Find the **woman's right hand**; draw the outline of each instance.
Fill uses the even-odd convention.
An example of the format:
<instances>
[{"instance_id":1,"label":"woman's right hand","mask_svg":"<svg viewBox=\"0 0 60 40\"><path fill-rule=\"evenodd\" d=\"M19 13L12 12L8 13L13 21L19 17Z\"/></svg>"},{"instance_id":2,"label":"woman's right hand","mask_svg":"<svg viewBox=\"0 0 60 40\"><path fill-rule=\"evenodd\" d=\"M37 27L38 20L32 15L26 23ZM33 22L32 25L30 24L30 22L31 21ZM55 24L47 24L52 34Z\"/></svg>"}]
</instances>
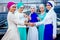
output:
<instances>
[{"instance_id":1,"label":"woman's right hand","mask_svg":"<svg viewBox=\"0 0 60 40\"><path fill-rule=\"evenodd\" d=\"M35 24L33 23L29 23L29 26L33 27Z\"/></svg>"},{"instance_id":2,"label":"woman's right hand","mask_svg":"<svg viewBox=\"0 0 60 40\"><path fill-rule=\"evenodd\" d=\"M24 21L24 25L28 25L28 22L26 21Z\"/></svg>"}]
</instances>

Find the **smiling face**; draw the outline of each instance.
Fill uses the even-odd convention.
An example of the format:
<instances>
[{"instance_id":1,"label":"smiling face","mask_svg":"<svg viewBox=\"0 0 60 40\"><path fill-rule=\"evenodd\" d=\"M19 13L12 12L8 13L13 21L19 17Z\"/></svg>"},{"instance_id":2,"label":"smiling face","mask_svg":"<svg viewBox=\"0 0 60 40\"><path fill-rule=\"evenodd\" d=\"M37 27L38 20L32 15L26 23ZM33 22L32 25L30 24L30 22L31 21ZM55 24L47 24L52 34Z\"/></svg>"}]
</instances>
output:
<instances>
[{"instance_id":1,"label":"smiling face","mask_svg":"<svg viewBox=\"0 0 60 40\"><path fill-rule=\"evenodd\" d=\"M50 10L51 8L51 6L48 2L46 5L47 10Z\"/></svg>"},{"instance_id":2,"label":"smiling face","mask_svg":"<svg viewBox=\"0 0 60 40\"><path fill-rule=\"evenodd\" d=\"M41 13L42 12L44 12L44 7L42 5L40 8Z\"/></svg>"},{"instance_id":3,"label":"smiling face","mask_svg":"<svg viewBox=\"0 0 60 40\"><path fill-rule=\"evenodd\" d=\"M11 9L8 9L12 12L14 12L16 10L16 6L15 5L9 8Z\"/></svg>"},{"instance_id":4,"label":"smiling face","mask_svg":"<svg viewBox=\"0 0 60 40\"><path fill-rule=\"evenodd\" d=\"M35 8L31 8L31 12L35 12Z\"/></svg>"},{"instance_id":5,"label":"smiling face","mask_svg":"<svg viewBox=\"0 0 60 40\"><path fill-rule=\"evenodd\" d=\"M18 9L20 10L18 11L22 12L24 9L24 7L22 7Z\"/></svg>"}]
</instances>

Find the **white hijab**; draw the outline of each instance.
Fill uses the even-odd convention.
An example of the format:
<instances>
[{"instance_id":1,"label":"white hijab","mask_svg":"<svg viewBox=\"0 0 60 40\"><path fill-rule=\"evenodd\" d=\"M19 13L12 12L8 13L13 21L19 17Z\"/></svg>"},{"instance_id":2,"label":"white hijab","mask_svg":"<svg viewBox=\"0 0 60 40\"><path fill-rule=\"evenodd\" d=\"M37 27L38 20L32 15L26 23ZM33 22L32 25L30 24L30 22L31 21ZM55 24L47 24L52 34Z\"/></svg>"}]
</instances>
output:
<instances>
[{"instance_id":1,"label":"white hijab","mask_svg":"<svg viewBox=\"0 0 60 40\"><path fill-rule=\"evenodd\" d=\"M48 11L51 12L54 8L54 1L47 1L51 3L53 7Z\"/></svg>"}]
</instances>

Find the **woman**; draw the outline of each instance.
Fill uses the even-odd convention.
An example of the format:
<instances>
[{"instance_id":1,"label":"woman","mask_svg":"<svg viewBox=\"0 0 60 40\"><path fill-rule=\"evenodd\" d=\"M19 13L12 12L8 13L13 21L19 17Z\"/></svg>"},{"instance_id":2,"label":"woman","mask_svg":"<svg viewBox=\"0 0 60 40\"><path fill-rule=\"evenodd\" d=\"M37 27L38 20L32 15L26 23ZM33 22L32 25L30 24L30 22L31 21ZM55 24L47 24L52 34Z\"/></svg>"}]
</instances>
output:
<instances>
[{"instance_id":1,"label":"woman","mask_svg":"<svg viewBox=\"0 0 60 40\"><path fill-rule=\"evenodd\" d=\"M16 6L14 2L10 2L7 4L8 12L9 10L7 18L8 24L8 30L7 31L1 40L20 40L17 29L17 24L21 24L24 23L16 18L14 13L16 9Z\"/></svg>"},{"instance_id":2,"label":"woman","mask_svg":"<svg viewBox=\"0 0 60 40\"><path fill-rule=\"evenodd\" d=\"M31 26L30 24L28 32L28 36L27 40L38 40L38 31L36 27L35 26ZM36 6L34 5L35 6L31 6L31 12L30 16L29 23L33 23L38 22L38 16L36 12Z\"/></svg>"},{"instance_id":3,"label":"woman","mask_svg":"<svg viewBox=\"0 0 60 40\"><path fill-rule=\"evenodd\" d=\"M46 15L46 16L43 21L35 23L37 24L35 25L39 25L44 24L45 26L44 36L44 40L52 40L56 38L56 17L57 19L56 14L53 9L54 9L54 2L52 1L48 1L46 5L46 7L49 11ZM34 25L33 23L32 25Z\"/></svg>"},{"instance_id":4,"label":"woman","mask_svg":"<svg viewBox=\"0 0 60 40\"><path fill-rule=\"evenodd\" d=\"M26 15L24 12L23 14L24 4L21 2L17 4L17 9L18 9L15 14L15 15L17 18L18 19L23 22L28 21L27 20ZM23 23L21 25L17 25L19 34L21 40L26 40L26 25Z\"/></svg>"},{"instance_id":5,"label":"woman","mask_svg":"<svg viewBox=\"0 0 60 40\"><path fill-rule=\"evenodd\" d=\"M44 31L45 27L44 24L42 24L38 26L38 30L39 40L44 40ZM40 12L42 12L38 15L40 20L40 21L44 20L44 19L46 15L45 8L44 4L40 4L39 9L40 7Z\"/></svg>"}]
</instances>

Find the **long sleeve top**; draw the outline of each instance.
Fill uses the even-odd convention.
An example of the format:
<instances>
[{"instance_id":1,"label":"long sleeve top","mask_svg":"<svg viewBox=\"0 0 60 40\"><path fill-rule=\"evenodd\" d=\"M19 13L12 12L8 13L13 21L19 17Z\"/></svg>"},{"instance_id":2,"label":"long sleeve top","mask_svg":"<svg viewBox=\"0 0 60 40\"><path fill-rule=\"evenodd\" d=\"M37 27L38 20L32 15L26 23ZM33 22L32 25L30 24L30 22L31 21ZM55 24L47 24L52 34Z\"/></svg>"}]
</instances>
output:
<instances>
[{"instance_id":1,"label":"long sleeve top","mask_svg":"<svg viewBox=\"0 0 60 40\"><path fill-rule=\"evenodd\" d=\"M19 20L16 18L14 13L10 12L8 12L7 20L8 22L8 29L15 29L17 26L17 24L23 24L24 22Z\"/></svg>"}]
</instances>

